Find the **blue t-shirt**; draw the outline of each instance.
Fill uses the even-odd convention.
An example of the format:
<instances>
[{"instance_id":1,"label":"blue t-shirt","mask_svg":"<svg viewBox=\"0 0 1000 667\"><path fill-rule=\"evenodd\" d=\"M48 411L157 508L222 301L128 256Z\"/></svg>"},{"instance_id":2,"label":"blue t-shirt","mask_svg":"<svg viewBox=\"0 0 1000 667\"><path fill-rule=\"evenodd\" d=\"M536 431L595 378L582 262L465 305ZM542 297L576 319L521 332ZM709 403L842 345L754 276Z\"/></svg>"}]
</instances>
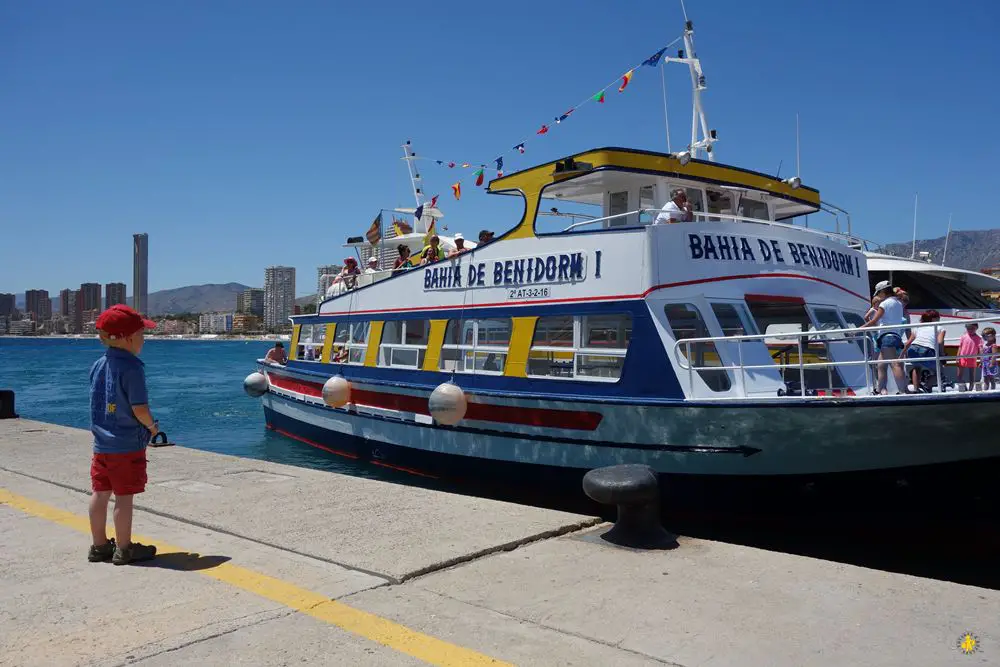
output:
<instances>
[{"instance_id":1,"label":"blue t-shirt","mask_svg":"<svg viewBox=\"0 0 1000 667\"><path fill-rule=\"evenodd\" d=\"M90 372L92 432L94 436L94 453L124 453L144 450L150 441L151 433L134 416L131 406L148 404L143 361L129 352L115 348L109 348L104 355L95 362Z\"/></svg>"}]
</instances>

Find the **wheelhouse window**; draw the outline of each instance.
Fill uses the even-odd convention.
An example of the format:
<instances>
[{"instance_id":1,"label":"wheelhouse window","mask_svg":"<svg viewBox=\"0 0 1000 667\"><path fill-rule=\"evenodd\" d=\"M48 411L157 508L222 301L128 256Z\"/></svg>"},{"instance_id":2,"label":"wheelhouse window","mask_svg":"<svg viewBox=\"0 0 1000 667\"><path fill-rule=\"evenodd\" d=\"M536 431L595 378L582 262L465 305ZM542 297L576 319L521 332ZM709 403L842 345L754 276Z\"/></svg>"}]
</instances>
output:
<instances>
[{"instance_id":1,"label":"wheelhouse window","mask_svg":"<svg viewBox=\"0 0 1000 667\"><path fill-rule=\"evenodd\" d=\"M384 322L382 338L380 343L378 365L382 366L412 368L422 369L428 341L429 322L424 320L394 320Z\"/></svg>"},{"instance_id":2,"label":"wheelhouse window","mask_svg":"<svg viewBox=\"0 0 1000 667\"><path fill-rule=\"evenodd\" d=\"M512 326L512 319L508 318L453 319L448 321L440 358L440 369L449 372L495 374L502 374L505 370Z\"/></svg>"},{"instance_id":3,"label":"wheelhouse window","mask_svg":"<svg viewBox=\"0 0 1000 667\"><path fill-rule=\"evenodd\" d=\"M728 370L721 368L722 361L714 342L705 341L679 345L680 353L685 356L687 363L696 368L696 373L712 391L721 392L727 391L732 387ZM675 340L680 342L687 339L711 337L711 335L699 310L692 304L667 304L664 308L666 318Z\"/></svg>"},{"instance_id":4,"label":"wheelhouse window","mask_svg":"<svg viewBox=\"0 0 1000 667\"><path fill-rule=\"evenodd\" d=\"M738 204L739 206L739 216L759 220L769 220L770 217L767 203L744 195L740 197Z\"/></svg>"},{"instance_id":5,"label":"wheelhouse window","mask_svg":"<svg viewBox=\"0 0 1000 667\"><path fill-rule=\"evenodd\" d=\"M603 381L616 381L620 378L632 332L632 317L630 313L575 316L565 315L541 317L537 321L528 360L527 376L541 377Z\"/></svg>"}]
</instances>

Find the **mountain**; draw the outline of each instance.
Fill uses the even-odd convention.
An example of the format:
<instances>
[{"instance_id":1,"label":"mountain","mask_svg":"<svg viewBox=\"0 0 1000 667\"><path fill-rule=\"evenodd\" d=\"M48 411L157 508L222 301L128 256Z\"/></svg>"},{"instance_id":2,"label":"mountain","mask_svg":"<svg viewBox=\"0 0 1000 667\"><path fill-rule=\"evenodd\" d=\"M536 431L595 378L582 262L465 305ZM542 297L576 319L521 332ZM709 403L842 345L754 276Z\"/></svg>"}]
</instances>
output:
<instances>
[{"instance_id":1,"label":"mountain","mask_svg":"<svg viewBox=\"0 0 1000 667\"><path fill-rule=\"evenodd\" d=\"M1000 229L986 230L953 231L948 239L946 262L949 266L977 271L986 268L1000 265ZM940 264L944 253L945 236L933 239L916 241L916 252L926 251L931 253L932 263ZM911 257L912 242L887 244L882 250L886 253L902 257Z\"/></svg>"},{"instance_id":2,"label":"mountain","mask_svg":"<svg viewBox=\"0 0 1000 667\"><path fill-rule=\"evenodd\" d=\"M239 283L232 282L223 284L210 284L181 287L153 292L148 295L149 303L145 314L152 316L182 313L223 312L235 312L238 294L250 287ZM127 301L132 306L133 300L130 296Z\"/></svg>"}]
</instances>

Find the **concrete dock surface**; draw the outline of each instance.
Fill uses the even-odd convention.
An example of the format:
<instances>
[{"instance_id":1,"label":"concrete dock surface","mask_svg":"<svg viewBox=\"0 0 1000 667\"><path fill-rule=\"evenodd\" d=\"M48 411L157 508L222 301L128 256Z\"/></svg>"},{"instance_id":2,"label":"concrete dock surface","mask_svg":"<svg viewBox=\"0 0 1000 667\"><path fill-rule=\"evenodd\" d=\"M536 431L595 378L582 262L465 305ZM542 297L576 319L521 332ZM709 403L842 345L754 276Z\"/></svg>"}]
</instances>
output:
<instances>
[{"instance_id":1,"label":"concrete dock surface","mask_svg":"<svg viewBox=\"0 0 1000 667\"><path fill-rule=\"evenodd\" d=\"M135 540L157 544L160 556L150 563L122 567L87 562L90 435L88 431L19 419L0 421L0 665L286 665L297 664L366 665L743 665L1000 665L1000 592L684 536L674 550L641 552L614 547L599 538L608 527L596 518L176 447L150 449L148 492L136 497Z\"/></svg>"}]
</instances>

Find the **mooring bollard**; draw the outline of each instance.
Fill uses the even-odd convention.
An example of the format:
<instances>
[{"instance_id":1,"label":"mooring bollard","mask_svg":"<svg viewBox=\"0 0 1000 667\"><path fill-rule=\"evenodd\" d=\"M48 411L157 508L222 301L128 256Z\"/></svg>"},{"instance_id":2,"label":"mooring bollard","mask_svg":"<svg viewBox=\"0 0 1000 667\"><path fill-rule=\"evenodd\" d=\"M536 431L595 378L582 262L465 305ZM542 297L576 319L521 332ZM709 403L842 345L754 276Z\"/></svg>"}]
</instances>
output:
<instances>
[{"instance_id":1,"label":"mooring bollard","mask_svg":"<svg viewBox=\"0 0 1000 667\"><path fill-rule=\"evenodd\" d=\"M659 502L660 498L657 477L653 469L646 465L624 464L591 470L583 477L583 490L589 497L599 503L616 505L618 509L618 518L613 527L601 536L604 540L622 546L643 549L665 549L677 547L676 539L660 523Z\"/></svg>"},{"instance_id":2,"label":"mooring bollard","mask_svg":"<svg viewBox=\"0 0 1000 667\"><path fill-rule=\"evenodd\" d=\"M15 411L15 395L13 390L0 390L0 419L8 419L17 418L18 416Z\"/></svg>"}]
</instances>

